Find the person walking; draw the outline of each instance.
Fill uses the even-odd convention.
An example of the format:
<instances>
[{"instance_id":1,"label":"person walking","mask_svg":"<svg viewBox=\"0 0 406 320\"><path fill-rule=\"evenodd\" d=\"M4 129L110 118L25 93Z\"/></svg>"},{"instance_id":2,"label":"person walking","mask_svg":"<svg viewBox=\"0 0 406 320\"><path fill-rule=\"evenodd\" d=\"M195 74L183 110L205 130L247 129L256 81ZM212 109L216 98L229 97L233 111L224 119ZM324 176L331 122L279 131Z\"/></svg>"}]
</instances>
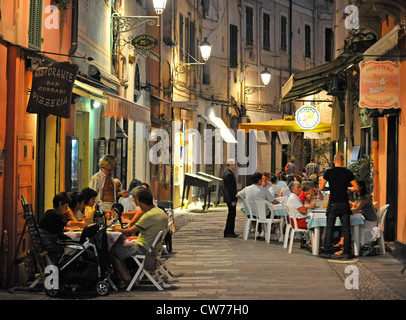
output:
<instances>
[{"instance_id":1,"label":"person walking","mask_svg":"<svg viewBox=\"0 0 406 320\"><path fill-rule=\"evenodd\" d=\"M291 158L290 162L287 163L285 167L285 171L288 175L289 176L294 176L296 174L295 157L291 157Z\"/></svg>"},{"instance_id":2,"label":"person walking","mask_svg":"<svg viewBox=\"0 0 406 320\"><path fill-rule=\"evenodd\" d=\"M351 247L351 230L350 217L351 211L348 196L348 189L352 192L359 191L359 187L352 172L343 166L344 162L344 158L342 154L339 153L334 156L334 163L335 167L326 171L320 184L320 190L324 189L327 182L329 183L330 192L330 196L326 214L327 218L327 222L324 246L323 252L318 256L329 259L334 256L332 253L333 247L332 242L336 218L339 217L342 225L342 230L344 237L344 258L349 259L353 258ZM348 187L351 183L352 187Z\"/></svg>"},{"instance_id":3,"label":"person walking","mask_svg":"<svg viewBox=\"0 0 406 320\"><path fill-rule=\"evenodd\" d=\"M305 169L308 179L314 174L317 176L319 172L319 168L318 164L314 162L314 158L311 158L309 163L307 164Z\"/></svg>"},{"instance_id":4,"label":"person walking","mask_svg":"<svg viewBox=\"0 0 406 320\"><path fill-rule=\"evenodd\" d=\"M224 202L227 203L228 212L225 229L224 230L224 237L233 238L239 237L234 233L236 212L237 196L236 198L237 192L237 185L235 175L234 173L237 167L236 161L233 159L229 159L227 162L227 170L223 173L224 197Z\"/></svg>"}]
</instances>

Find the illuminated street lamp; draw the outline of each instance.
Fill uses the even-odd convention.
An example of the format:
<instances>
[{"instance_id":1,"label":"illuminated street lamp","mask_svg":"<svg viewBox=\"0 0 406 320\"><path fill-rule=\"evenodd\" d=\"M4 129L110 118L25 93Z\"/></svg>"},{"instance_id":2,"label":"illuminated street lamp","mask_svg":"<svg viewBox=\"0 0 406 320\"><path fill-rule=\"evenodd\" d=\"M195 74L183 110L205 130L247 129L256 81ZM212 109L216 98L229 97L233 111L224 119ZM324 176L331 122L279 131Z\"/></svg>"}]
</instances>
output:
<instances>
[{"instance_id":1,"label":"illuminated street lamp","mask_svg":"<svg viewBox=\"0 0 406 320\"><path fill-rule=\"evenodd\" d=\"M265 86L268 85L271 79L271 74L267 69L265 66L265 70L261 72L261 77L262 81Z\"/></svg>"},{"instance_id":2,"label":"illuminated street lamp","mask_svg":"<svg viewBox=\"0 0 406 320\"><path fill-rule=\"evenodd\" d=\"M268 71L266 67L265 68L261 73L261 78L263 85L245 86L244 90L246 95L249 95L254 93L264 88L270 83L271 77L271 73Z\"/></svg>"},{"instance_id":3,"label":"illuminated street lamp","mask_svg":"<svg viewBox=\"0 0 406 320\"><path fill-rule=\"evenodd\" d=\"M158 15L161 15L163 12L165 8L167 0L153 0L153 5L155 10Z\"/></svg>"},{"instance_id":4,"label":"illuminated street lamp","mask_svg":"<svg viewBox=\"0 0 406 320\"><path fill-rule=\"evenodd\" d=\"M201 43L199 47L201 52L202 57L205 62L210 58L212 46L211 45L207 40L207 38L205 37L203 42Z\"/></svg>"}]
</instances>

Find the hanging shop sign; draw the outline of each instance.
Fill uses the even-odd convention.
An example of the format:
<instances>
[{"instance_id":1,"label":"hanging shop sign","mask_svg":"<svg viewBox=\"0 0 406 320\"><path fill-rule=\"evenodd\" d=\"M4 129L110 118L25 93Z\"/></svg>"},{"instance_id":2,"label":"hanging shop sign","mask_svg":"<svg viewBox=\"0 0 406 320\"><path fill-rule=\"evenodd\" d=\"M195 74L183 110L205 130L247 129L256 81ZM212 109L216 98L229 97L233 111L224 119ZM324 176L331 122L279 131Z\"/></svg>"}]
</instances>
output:
<instances>
[{"instance_id":1,"label":"hanging shop sign","mask_svg":"<svg viewBox=\"0 0 406 320\"><path fill-rule=\"evenodd\" d=\"M359 107L364 108L378 108L382 109L395 108L400 108L400 65L398 62L386 61L369 61L365 62L360 62L360 90Z\"/></svg>"},{"instance_id":2,"label":"hanging shop sign","mask_svg":"<svg viewBox=\"0 0 406 320\"><path fill-rule=\"evenodd\" d=\"M149 51L155 48L158 44L158 40L154 37L151 35L146 34L142 34L132 39L131 43L133 47L137 50L144 51Z\"/></svg>"},{"instance_id":3,"label":"hanging shop sign","mask_svg":"<svg viewBox=\"0 0 406 320\"><path fill-rule=\"evenodd\" d=\"M38 67L33 73L33 79L30 97L27 108L27 113L35 113L43 115L53 115L64 118L69 118L71 109L71 98L73 86L79 69L78 65L67 62L60 62L44 67Z\"/></svg>"},{"instance_id":4,"label":"hanging shop sign","mask_svg":"<svg viewBox=\"0 0 406 320\"><path fill-rule=\"evenodd\" d=\"M311 130L315 128L320 122L320 114L318 110L313 106L302 106L296 111L295 115L295 119L296 123L301 129L306 130Z\"/></svg>"}]
</instances>

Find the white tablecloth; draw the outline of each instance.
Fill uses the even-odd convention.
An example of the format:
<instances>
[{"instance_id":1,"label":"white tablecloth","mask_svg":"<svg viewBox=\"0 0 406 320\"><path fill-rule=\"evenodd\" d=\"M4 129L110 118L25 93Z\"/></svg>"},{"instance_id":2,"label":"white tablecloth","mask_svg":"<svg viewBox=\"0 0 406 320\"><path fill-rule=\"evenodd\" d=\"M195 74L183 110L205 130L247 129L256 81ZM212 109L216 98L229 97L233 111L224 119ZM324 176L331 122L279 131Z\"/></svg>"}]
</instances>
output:
<instances>
[{"instance_id":1,"label":"white tablecloth","mask_svg":"<svg viewBox=\"0 0 406 320\"><path fill-rule=\"evenodd\" d=\"M320 239L320 227L325 227L327 218L326 217L326 209L313 209L315 210L310 210L306 219L308 223L308 229L313 229L312 236L312 255L319 255ZM350 216L350 220L352 228L352 238L354 246L354 255L359 256L360 228L363 223L364 219L361 213L355 213ZM337 218L335 226L341 226L341 222L339 218Z\"/></svg>"},{"instance_id":2,"label":"white tablecloth","mask_svg":"<svg viewBox=\"0 0 406 320\"><path fill-rule=\"evenodd\" d=\"M112 247L115 242L119 239L122 234L121 232L107 230L108 248L109 249ZM64 234L74 241L79 241L81 236L82 231L66 231L68 232L64 232Z\"/></svg>"}]
</instances>

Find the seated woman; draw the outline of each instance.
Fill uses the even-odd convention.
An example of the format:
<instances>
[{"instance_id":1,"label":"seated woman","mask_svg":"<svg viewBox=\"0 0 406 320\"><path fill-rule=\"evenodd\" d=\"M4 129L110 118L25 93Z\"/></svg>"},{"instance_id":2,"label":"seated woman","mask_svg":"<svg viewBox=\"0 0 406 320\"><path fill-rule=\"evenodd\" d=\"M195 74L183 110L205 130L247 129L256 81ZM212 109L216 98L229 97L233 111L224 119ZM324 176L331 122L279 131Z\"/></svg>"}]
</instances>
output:
<instances>
[{"instance_id":1,"label":"seated woman","mask_svg":"<svg viewBox=\"0 0 406 320\"><path fill-rule=\"evenodd\" d=\"M65 220L70 223L69 227L84 228L87 224L83 221L79 221L82 217L83 216L82 212L84 209L84 200L82 195L78 192L73 192L71 193L70 194L71 200L69 204L68 209L63 215Z\"/></svg>"},{"instance_id":2,"label":"seated woman","mask_svg":"<svg viewBox=\"0 0 406 320\"><path fill-rule=\"evenodd\" d=\"M92 189L87 187L88 188L85 188L80 192L83 197L84 205L84 210L82 219L86 222L87 225L94 222L95 203L97 195L96 191Z\"/></svg>"},{"instance_id":3,"label":"seated woman","mask_svg":"<svg viewBox=\"0 0 406 320\"><path fill-rule=\"evenodd\" d=\"M373 241L373 228L377 226L377 217L375 208L369 194L367 192L366 183L362 180L358 180L357 182L359 186L359 191L356 195L356 200L353 204L351 211L357 213L361 213L365 219L364 223L361 227L361 238L360 245L369 244Z\"/></svg>"}]
</instances>

